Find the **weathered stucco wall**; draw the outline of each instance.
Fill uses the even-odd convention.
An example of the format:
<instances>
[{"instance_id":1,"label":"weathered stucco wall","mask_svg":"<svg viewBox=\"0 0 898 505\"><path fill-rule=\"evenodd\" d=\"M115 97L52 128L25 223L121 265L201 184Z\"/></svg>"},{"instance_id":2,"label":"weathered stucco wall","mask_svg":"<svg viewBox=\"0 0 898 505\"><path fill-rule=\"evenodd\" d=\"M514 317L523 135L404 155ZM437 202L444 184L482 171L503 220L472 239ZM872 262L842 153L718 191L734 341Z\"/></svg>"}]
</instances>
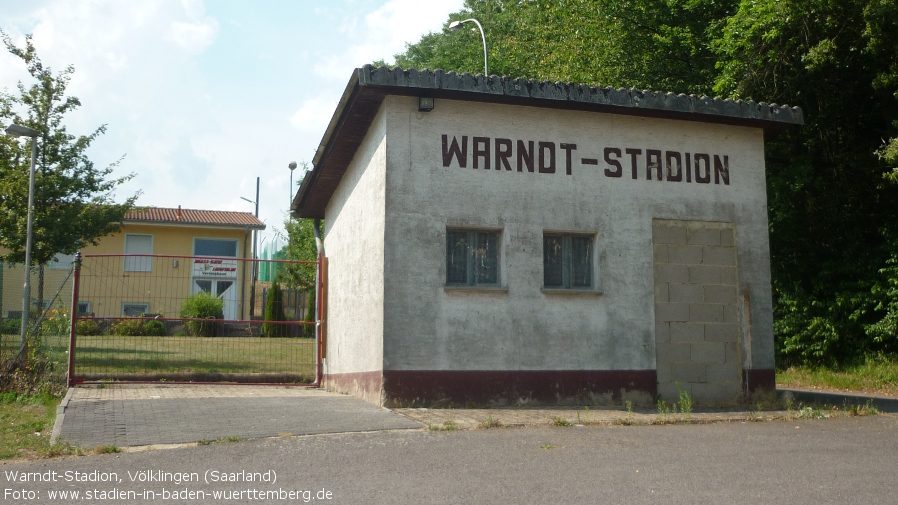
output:
<instances>
[{"instance_id":1,"label":"weathered stucco wall","mask_svg":"<svg viewBox=\"0 0 898 505\"><path fill-rule=\"evenodd\" d=\"M365 140L360 147L328 206L325 221L325 247L329 260L329 269L326 385L329 389L352 393L377 404L380 400L380 373L382 369L384 305L384 209L386 150L384 114L379 114L374 120Z\"/></svg>"},{"instance_id":2,"label":"weathered stucco wall","mask_svg":"<svg viewBox=\"0 0 898 505\"><path fill-rule=\"evenodd\" d=\"M394 371L500 371L655 370L652 219L731 222L737 231L739 293L750 299L746 368L773 369L773 351L763 132L754 128L628 116L437 99L433 112L418 112L417 98L392 96L386 99L363 151L368 154L386 127L386 170L385 185L386 230L379 214L355 212L337 219L359 219L353 244L365 238L365 255L355 253L359 266L337 265L335 246L328 244L333 272L375 264L369 256L384 252L374 245L373 235L385 230L383 296L352 312L376 319L376 304L383 302L383 368ZM445 288L446 227L501 229L501 284L507 291L454 290ZM543 293L543 232L548 230L595 234L595 288L603 294ZM533 171L517 165L518 140L543 151L542 170L535 154ZM347 189L359 187L356 160L334 201L347 202ZM468 137L464 169L460 153L444 155L443 135L449 143ZM332 279L330 326L359 323L339 322L336 279ZM646 168L650 149L660 159L660 170ZM375 199L368 182L358 199ZM510 146L507 169L497 158ZM329 230L336 224L329 221L341 204L328 207ZM728 180L713 165L728 164ZM637 149L635 177L629 149ZM550 173L550 151L554 150L554 173ZM687 152L692 166L686 182ZM357 159L374 157L361 151ZM367 334L352 337L367 342Z\"/></svg>"}]
</instances>

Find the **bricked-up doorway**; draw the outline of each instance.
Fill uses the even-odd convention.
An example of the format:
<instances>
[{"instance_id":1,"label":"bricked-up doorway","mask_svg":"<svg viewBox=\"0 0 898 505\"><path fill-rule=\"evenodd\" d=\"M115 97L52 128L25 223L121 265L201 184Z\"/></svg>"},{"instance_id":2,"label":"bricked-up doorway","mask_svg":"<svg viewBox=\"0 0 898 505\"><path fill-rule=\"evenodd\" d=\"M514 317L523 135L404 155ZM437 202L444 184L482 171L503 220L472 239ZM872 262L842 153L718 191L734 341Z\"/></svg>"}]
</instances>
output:
<instances>
[{"instance_id":1,"label":"bricked-up doorway","mask_svg":"<svg viewBox=\"0 0 898 505\"><path fill-rule=\"evenodd\" d=\"M660 220L656 219L653 223L656 358L658 390L661 400L676 401L678 394L677 385L698 401L719 401L732 400L742 393L742 371L739 316L737 301L737 262L735 242L736 232L733 224L716 222Z\"/></svg>"}]
</instances>

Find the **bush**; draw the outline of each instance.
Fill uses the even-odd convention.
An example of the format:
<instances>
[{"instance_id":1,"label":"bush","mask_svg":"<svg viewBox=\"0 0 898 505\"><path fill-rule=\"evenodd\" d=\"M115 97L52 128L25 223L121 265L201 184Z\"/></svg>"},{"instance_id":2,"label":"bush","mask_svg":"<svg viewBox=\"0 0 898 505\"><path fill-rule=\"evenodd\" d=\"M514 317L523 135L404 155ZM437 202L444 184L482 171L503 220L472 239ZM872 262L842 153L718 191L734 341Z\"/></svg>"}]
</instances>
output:
<instances>
[{"instance_id":1,"label":"bush","mask_svg":"<svg viewBox=\"0 0 898 505\"><path fill-rule=\"evenodd\" d=\"M163 321L157 320L149 320L144 322L145 333L144 334L148 336L167 336L167 330L165 325Z\"/></svg>"},{"instance_id":2,"label":"bush","mask_svg":"<svg viewBox=\"0 0 898 505\"><path fill-rule=\"evenodd\" d=\"M100 335L101 331L99 325L95 320L91 319L81 319L76 321L76 335L92 336L96 335Z\"/></svg>"},{"instance_id":3,"label":"bush","mask_svg":"<svg viewBox=\"0 0 898 505\"><path fill-rule=\"evenodd\" d=\"M283 296L279 283L275 281L272 286L267 295L264 315L264 321L287 321L284 309ZM263 323L261 330L262 335L268 337L281 337L286 336L287 325L281 324L273 324Z\"/></svg>"},{"instance_id":4,"label":"bush","mask_svg":"<svg viewBox=\"0 0 898 505\"><path fill-rule=\"evenodd\" d=\"M21 327L21 319L16 319L4 318L0 324L0 334L7 335L19 335Z\"/></svg>"},{"instance_id":5,"label":"bush","mask_svg":"<svg viewBox=\"0 0 898 505\"><path fill-rule=\"evenodd\" d=\"M114 322L110 327L109 332L111 335L126 336L141 336L145 335L145 326L143 320L136 318L126 318Z\"/></svg>"},{"instance_id":6,"label":"bush","mask_svg":"<svg viewBox=\"0 0 898 505\"><path fill-rule=\"evenodd\" d=\"M224 302L221 298L214 296L211 293L203 292L191 296L185 300L180 310L179 317L183 318L198 319L223 319L223 314ZM184 325L192 336L215 336L218 324L213 321L185 321Z\"/></svg>"}]
</instances>

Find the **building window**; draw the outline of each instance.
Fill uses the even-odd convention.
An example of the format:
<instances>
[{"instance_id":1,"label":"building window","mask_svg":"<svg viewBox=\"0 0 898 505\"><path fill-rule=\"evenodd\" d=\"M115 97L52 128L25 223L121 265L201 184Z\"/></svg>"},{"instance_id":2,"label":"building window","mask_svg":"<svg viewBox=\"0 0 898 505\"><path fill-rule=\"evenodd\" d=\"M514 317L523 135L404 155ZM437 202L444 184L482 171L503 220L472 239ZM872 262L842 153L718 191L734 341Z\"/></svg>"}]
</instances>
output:
<instances>
[{"instance_id":1,"label":"building window","mask_svg":"<svg viewBox=\"0 0 898 505\"><path fill-rule=\"evenodd\" d=\"M52 269L67 270L71 270L74 258L74 254L65 254L59 253L54 256L49 263L49 268Z\"/></svg>"},{"instance_id":2,"label":"building window","mask_svg":"<svg viewBox=\"0 0 898 505\"><path fill-rule=\"evenodd\" d=\"M90 309L91 305L89 301L85 302L86 301L78 301L78 316L92 316Z\"/></svg>"},{"instance_id":3,"label":"building window","mask_svg":"<svg viewBox=\"0 0 898 505\"><path fill-rule=\"evenodd\" d=\"M593 265L592 252L594 239L593 235L575 234L544 233L543 243L544 247L544 287L562 289L589 289L593 287Z\"/></svg>"},{"instance_id":4,"label":"building window","mask_svg":"<svg viewBox=\"0 0 898 505\"><path fill-rule=\"evenodd\" d=\"M500 235L499 231L483 230L448 229L447 234L446 271L447 271L446 284L457 286L499 286L499 255Z\"/></svg>"},{"instance_id":5,"label":"building window","mask_svg":"<svg viewBox=\"0 0 898 505\"><path fill-rule=\"evenodd\" d=\"M122 316L134 317L138 317L143 315L149 313L149 303L122 303Z\"/></svg>"},{"instance_id":6,"label":"building window","mask_svg":"<svg viewBox=\"0 0 898 505\"><path fill-rule=\"evenodd\" d=\"M125 254L135 256L125 256L124 271L144 272L148 272L152 271L152 258L147 255L153 255L153 235L125 234Z\"/></svg>"},{"instance_id":7,"label":"building window","mask_svg":"<svg viewBox=\"0 0 898 505\"><path fill-rule=\"evenodd\" d=\"M194 254L198 256L236 257L237 257L237 240L229 239L216 239L194 238Z\"/></svg>"}]
</instances>

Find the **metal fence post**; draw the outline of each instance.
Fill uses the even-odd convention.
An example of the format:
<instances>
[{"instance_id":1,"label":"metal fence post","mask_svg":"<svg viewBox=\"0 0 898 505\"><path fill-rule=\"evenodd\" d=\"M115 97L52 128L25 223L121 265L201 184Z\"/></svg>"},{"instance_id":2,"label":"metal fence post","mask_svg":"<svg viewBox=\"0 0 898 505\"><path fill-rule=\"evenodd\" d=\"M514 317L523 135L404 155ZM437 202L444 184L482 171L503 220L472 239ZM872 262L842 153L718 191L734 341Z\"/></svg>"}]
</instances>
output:
<instances>
[{"instance_id":1,"label":"metal fence post","mask_svg":"<svg viewBox=\"0 0 898 505\"><path fill-rule=\"evenodd\" d=\"M72 302L70 336L68 362L67 383L70 388L75 384L74 370L74 362L76 342L76 327L78 316L78 300L82 257L80 251L77 252L73 261L73 273L74 271Z\"/></svg>"}]
</instances>

